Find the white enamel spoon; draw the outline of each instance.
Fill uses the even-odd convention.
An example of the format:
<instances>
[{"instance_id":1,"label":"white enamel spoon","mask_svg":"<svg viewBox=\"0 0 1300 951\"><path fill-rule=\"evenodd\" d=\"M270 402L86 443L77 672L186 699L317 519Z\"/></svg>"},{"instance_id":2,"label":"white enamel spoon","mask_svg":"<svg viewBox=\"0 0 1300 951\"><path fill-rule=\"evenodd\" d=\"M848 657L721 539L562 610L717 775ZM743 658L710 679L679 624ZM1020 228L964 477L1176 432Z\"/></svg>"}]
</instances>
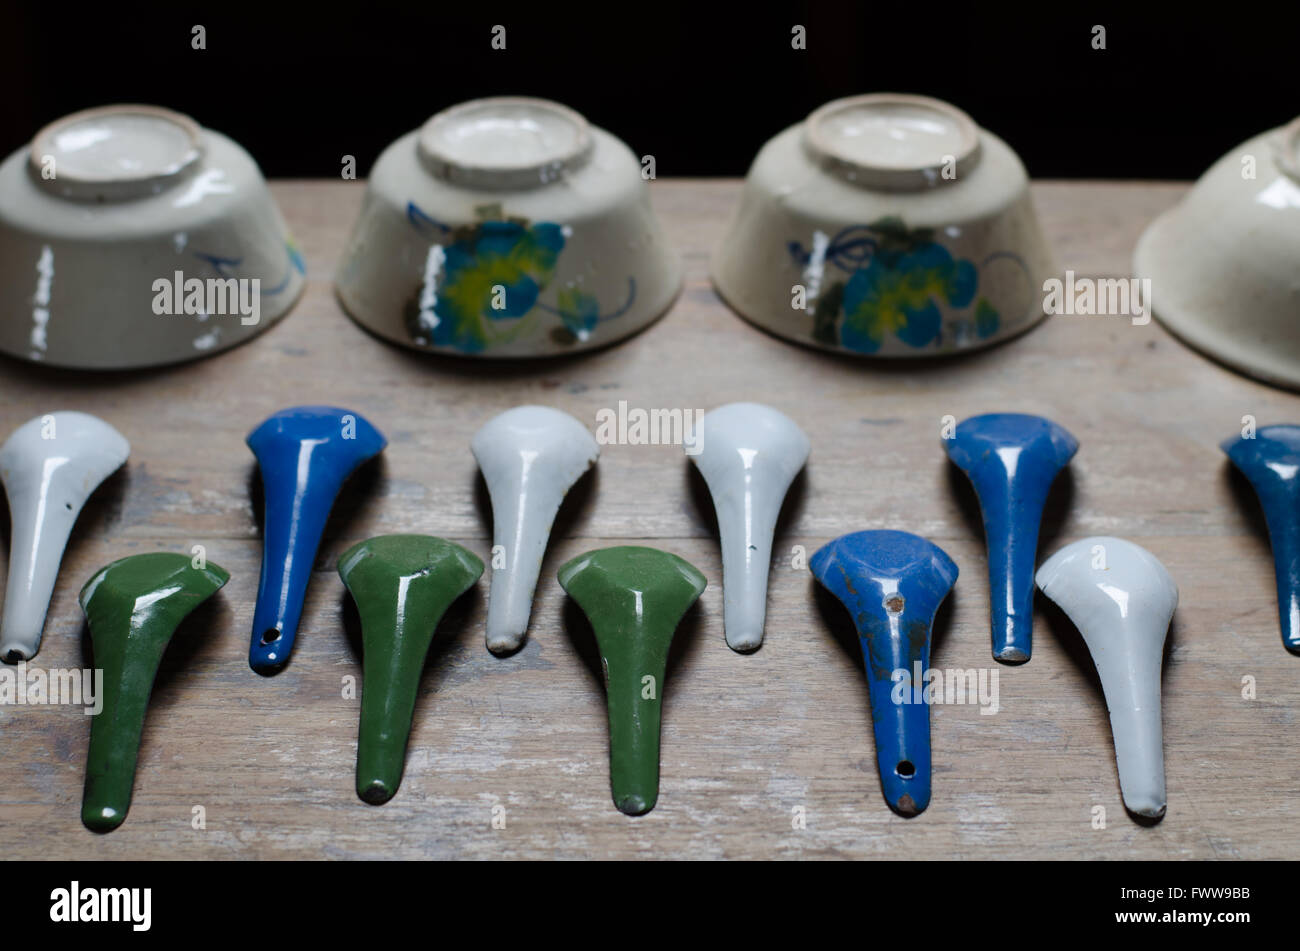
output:
<instances>
[{"instance_id":1,"label":"white enamel spoon","mask_svg":"<svg viewBox=\"0 0 1300 951\"><path fill-rule=\"evenodd\" d=\"M1050 557L1038 570L1035 581L1045 595L1060 606L1080 631L1093 659L1104 690L1114 738L1122 797L1128 809L1138 815L1153 818L1164 816L1167 801L1164 770L1161 713L1161 671L1165 639L1178 599L1178 588L1161 562L1154 555L1132 542L1112 537L1092 537L1069 544Z\"/></svg>"},{"instance_id":2,"label":"white enamel spoon","mask_svg":"<svg viewBox=\"0 0 1300 951\"><path fill-rule=\"evenodd\" d=\"M554 518L568 490L596 462L600 450L592 434L573 416L549 407L530 405L508 409L484 425L473 437L471 447L487 485L493 510L494 542L486 632L487 647L495 653L507 653L520 647L527 631L535 589ZM505 567L496 568L501 556Z\"/></svg>"},{"instance_id":3,"label":"white enamel spoon","mask_svg":"<svg viewBox=\"0 0 1300 951\"><path fill-rule=\"evenodd\" d=\"M5 489L12 521L10 559L0 631L0 657L12 664L36 655L63 553L73 526L87 499L104 480L124 463L130 451L129 443L114 427L91 415L73 411L61 411L37 417L17 428L0 449L0 479Z\"/></svg>"},{"instance_id":4,"label":"white enamel spoon","mask_svg":"<svg viewBox=\"0 0 1300 951\"><path fill-rule=\"evenodd\" d=\"M719 529L723 562L724 630L727 643L735 651L746 652L759 648L763 641L769 571L776 521L790 485L806 463L811 443L798 425L774 408L754 403L732 403L705 414L694 442L685 447L708 485L714 503Z\"/></svg>"}]
</instances>

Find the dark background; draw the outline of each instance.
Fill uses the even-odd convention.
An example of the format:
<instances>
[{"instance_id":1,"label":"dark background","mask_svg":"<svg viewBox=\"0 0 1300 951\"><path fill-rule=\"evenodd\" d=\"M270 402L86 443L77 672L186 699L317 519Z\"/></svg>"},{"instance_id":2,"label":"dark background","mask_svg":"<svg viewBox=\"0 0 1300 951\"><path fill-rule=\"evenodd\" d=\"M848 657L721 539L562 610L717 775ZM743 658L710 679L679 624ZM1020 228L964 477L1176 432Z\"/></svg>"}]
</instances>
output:
<instances>
[{"instance_id":1,"label":"dark background","mask_svg":"<svg viewBox=\"0 0 1300 951\"><path fill-rule=\"evenodd\" d=\"M1300 115L1300 1L1276 6L1187 4L1169 8L1083 3L1004 7L972 2L725 4L620 1L597 6L502 2L265 4L234 11L228 6L107 4L81 8L62 2L0 2L0 155L24 146L41 125L71 111L112 102L146 102L175 108L243 143L271 177L338 176L343 154L354 155L363 176L384 146L447 105L489 94L523 94L559 99L625 140L637 154L654 154L659 176L741 175L764 140L829 99L869 91L916 92L949 100L1010 143L1035 177L1195 178L1232 145ZM807 26L808 49L791 49L791 25ZM207 50L191 50L192 25L207 27ZM491 27L507 27L507 50L490 49ZM1091 49L1093 24L1106 26L1106 50Z\"/></svg>"}]
</instances>

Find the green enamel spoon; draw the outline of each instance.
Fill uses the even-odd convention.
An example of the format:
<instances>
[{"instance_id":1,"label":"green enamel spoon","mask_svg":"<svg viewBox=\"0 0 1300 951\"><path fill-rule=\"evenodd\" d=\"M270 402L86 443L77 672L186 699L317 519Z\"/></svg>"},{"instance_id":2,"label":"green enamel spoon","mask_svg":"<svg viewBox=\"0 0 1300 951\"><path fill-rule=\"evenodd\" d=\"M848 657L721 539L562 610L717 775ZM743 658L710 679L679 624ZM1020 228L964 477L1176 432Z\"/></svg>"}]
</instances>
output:
<instances>
[{"instance_id":1,"label":"green enamel spoon","mask_svg":"<svg viewBox=\"0 0 1300 951\"><path fill-rule=\"evenodd\" d=\"M610 733L610 771L613 799L619 810L629 815L641 815L653 809L658 796L661 701L670 643L680 620L706 587L706 579L698 569L675 555L647 547L625 546L591 551L568 562L558 571L559 582L587 615L599 645L606 684Z\"/></svg>"},{"instance_id":2,"label":"green enamel spoon","mask_svg":"<svg viewBox=\"0 0 1300 951\"><path fill-rule=\"evenodd\" d=\"M363 684L357 760L356 789L361 799L376 806L390 800L400 785L420 678L437 625L449 606L478 580L484 570L483 562L466 548L440 538L418 535L388 535L371 538L348 549L340 558L338 571L356 603L361 621L363 645Z\"/></svg>"},{"instance_id":3,"label":"green enamel spoon","mask_svg":"<svg viewBox=\"0 0 1300 951\"><path fill-rule=\"evenodd\" d=\"M228 572L208 561L203 569L194 567L189 556L175 553L158 552L129 556L100 569L83 587L79 600L88 621L96 667L103 670L103 706L92 722L81 821L93 831L109 832L123 822L129 809L144 720L153 684L163 653L182 620L228 581Z\"/></svg>"}]
</instances>

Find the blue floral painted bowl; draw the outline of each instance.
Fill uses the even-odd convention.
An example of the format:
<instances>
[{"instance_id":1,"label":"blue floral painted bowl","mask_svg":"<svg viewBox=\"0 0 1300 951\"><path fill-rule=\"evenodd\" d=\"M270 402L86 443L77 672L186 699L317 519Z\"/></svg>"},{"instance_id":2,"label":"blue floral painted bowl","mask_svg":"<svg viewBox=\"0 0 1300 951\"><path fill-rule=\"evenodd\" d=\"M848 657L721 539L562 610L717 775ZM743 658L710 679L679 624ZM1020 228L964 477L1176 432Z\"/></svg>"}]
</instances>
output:
<instances>
[{"instance_id":1,"label":"blue floral painted bowl","mask_svg":"<svg viewBox=\"0 0 1300 951\"><path fill-rule=\"evenodd\" d=\"M758 154L747 177L739 206L712 263L714 287L744 318L773 333L809 345L863 356L920 357L943 355L983 347L1025 331L1043 318L1044 284L1056 271L1033 208L1024 167L1007 145L946 103L919 96L876 94L834 101L770 140Z\"/></svg>"},{"instance_id":2,"label":"blue floral painted bowl","mask_svg":"<svg viewBox=\"0 0 1300 951\"><path fill-rule=\"evenodd\" d=\"M336 291L345 309L359 324L387 340L422 350L477 357L536 357L581 351L620 340L652 322L669 308L682 283L680 261L667 245L649 203L647 166L618 140L560 104L525 97L474 100L445 110L386 149L372 171L365 200L336 276Z\"/></svg>"}]
</instances>

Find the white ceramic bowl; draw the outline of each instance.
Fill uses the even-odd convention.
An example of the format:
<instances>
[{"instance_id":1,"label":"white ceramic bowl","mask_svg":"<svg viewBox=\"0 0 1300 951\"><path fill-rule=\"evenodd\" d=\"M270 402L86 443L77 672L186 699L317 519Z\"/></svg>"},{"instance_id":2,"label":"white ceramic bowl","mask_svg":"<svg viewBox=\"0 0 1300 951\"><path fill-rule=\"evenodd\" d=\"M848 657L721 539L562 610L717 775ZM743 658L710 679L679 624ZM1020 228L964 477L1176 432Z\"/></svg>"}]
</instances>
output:
<instances>
[{"instance_id":1,"label":"white ceramic bowl","mask_svg":"<svg viewBox=\"0 0 1300 951\"><path fill-rule=\"evenodd\" d=\"M372 171L361 214L353 230L335 281L341 304L358 323L385 339L417 349L484 357L532 357L572 352L601 346L634 333L664 313L681 287L681 269L652 212L640 162L623 143L560 104L528 98L493 98L467 102L436 114L420 129L401 137L382 153Z\"/></svg>"},{"instance_id":2,"label":"white ceramic bowl","mask_svg":"<svg viewBox=\"0 0 1300 951\"><path fill-rule=\"evenodd\" d=\"M777 335L826 349L871 356L925 357L982 347L1024 331L1044 317L1042 286L1056 271L1035 213L1023 165L1006 144L946 102L887 92L833 101L765 143L748 173L740 204L712 261L714 283L721 296L744 317Z\"/></svg>"},{"instance_id":3,"label":"white ceramic bowl","mask_svg":"<svg viewBox=\"0 0 1300 951\"><path fill-rule=\"evenodd\" d=\"M254 161L238 144L180 114L152 106L124 105L92 109L64 117L38 132L30 146L13 153L0 166L0 351L19 358L78 369L127 369L192 360L232 347L267 328L290 309L304 286L304 266Z\"/></svg>"},{"instance_id":4,"label":"white ceramic bowl","mask_svg":"<svg viewBox=\"0 0 1300 951\"><path fill-rule=\"evenodd\" d=\"M1300 117L1287 126L1255 136L1220 158L1177 205L1154 221L1143 234L1136 248L1134 265L1137 276L1150 280L1151 305L1156 317L1177 336L1200 351L1244 373L1273 384L1300 390Z\"/></svg>"}]
</instances>

